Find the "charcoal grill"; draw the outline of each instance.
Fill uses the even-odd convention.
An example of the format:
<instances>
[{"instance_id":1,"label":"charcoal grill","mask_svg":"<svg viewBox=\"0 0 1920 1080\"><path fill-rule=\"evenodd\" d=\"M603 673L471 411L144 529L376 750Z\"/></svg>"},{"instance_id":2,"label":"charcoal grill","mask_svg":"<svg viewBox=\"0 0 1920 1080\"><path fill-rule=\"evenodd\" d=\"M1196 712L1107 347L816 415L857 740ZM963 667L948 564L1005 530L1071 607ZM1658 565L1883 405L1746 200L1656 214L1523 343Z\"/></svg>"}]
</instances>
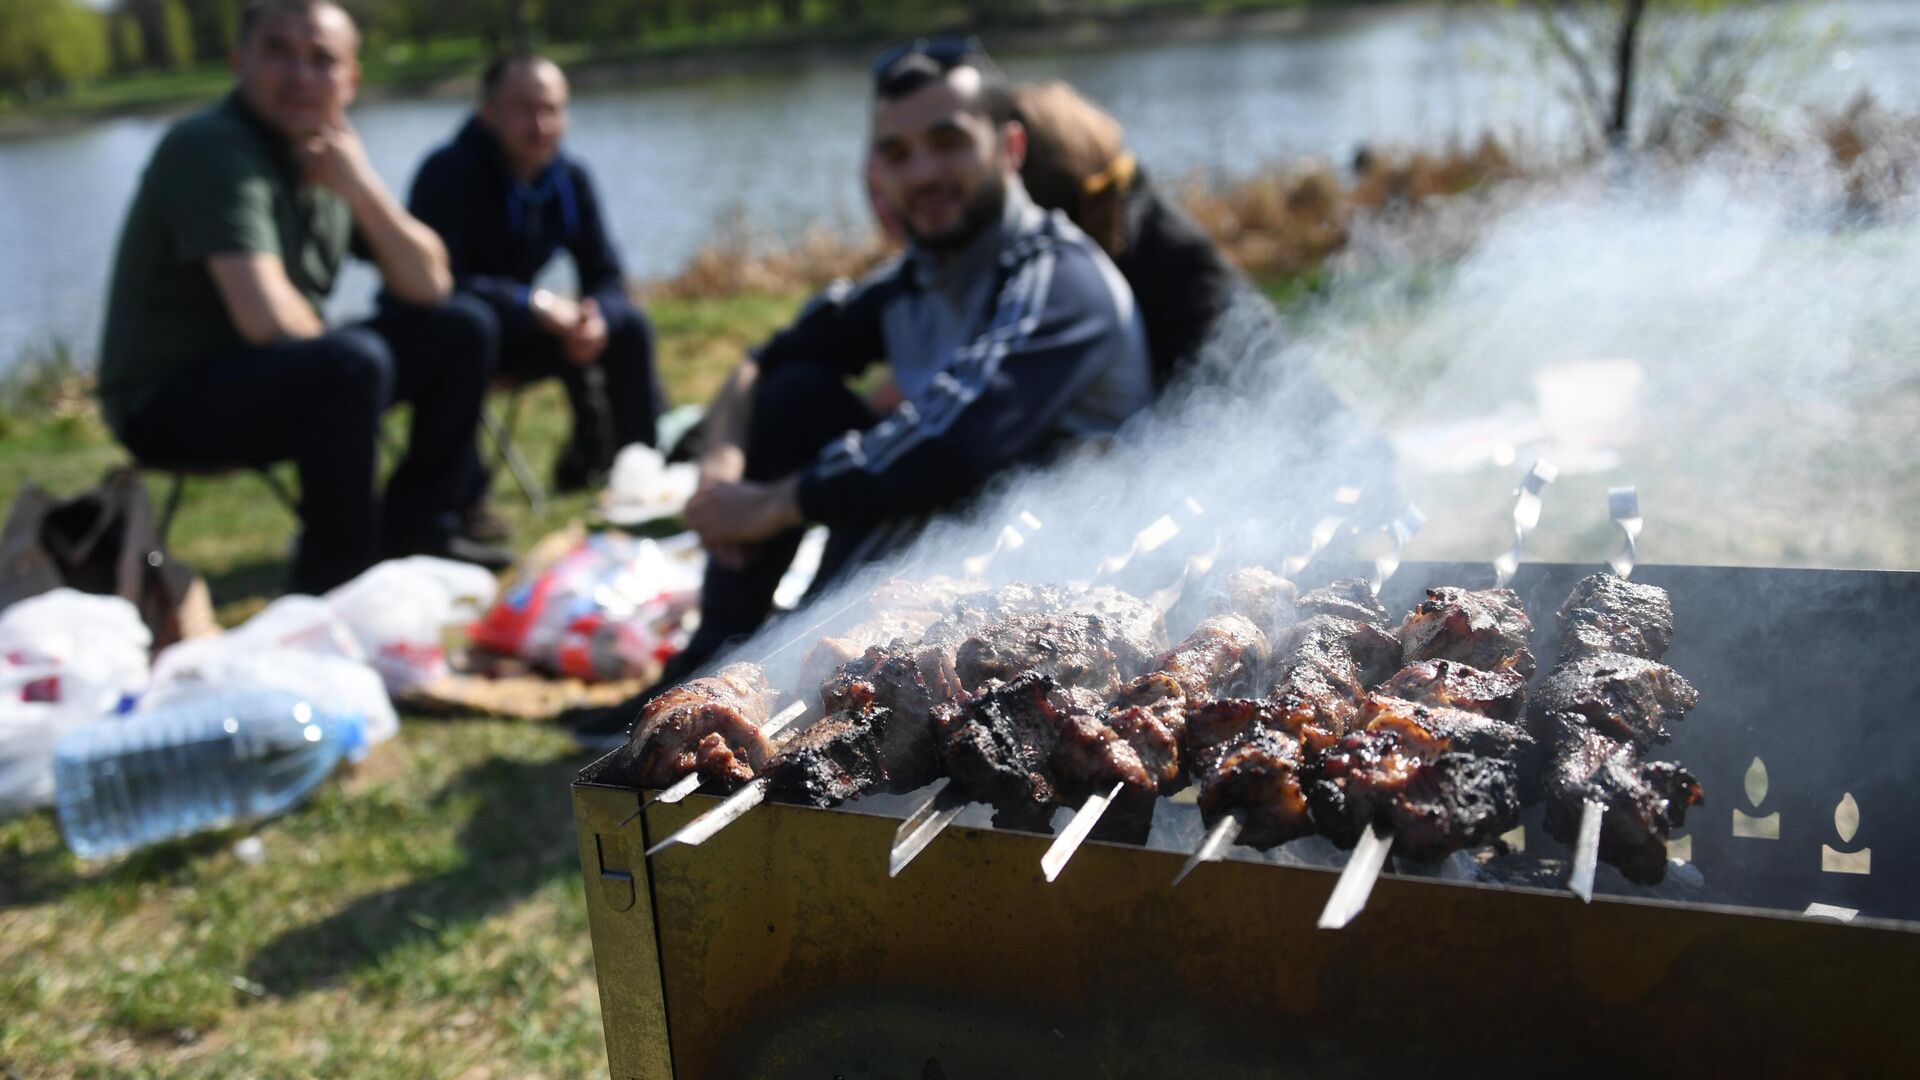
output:
<instances>
[{"instance_id":1,"label":"charcoal grill","mask_svg":"<svg viewBox=\"0 0 1920 1080\"><path fill-rule=\"evenodd\" d=\"M642 851L715 803L705 795L636 813L644 792L596 783L589 765L573 791L611 1075L622 1077L1374 1076L1384 1069L1526 1073L1857 1074L1911 1066L1919 952L1920 660L1908 638L1920 615L1920 573L1642 565L1634 578L1670 591L1678 626L1668 661L1700 689L1701 703L1658 756L1681 760L1701 778L1707 799L1675 837L1702 884L1650 892L1603 874L1591 906L1554 887L1459 882L1390 871L1354 924L1338 932L1313 927L1336 876L1332 870L1274 864L1243 848L1169 889L1186 852L1090 842L1056 883L1045 883L1038 864L1049 838L966 824L964 817L897 879L887 877L886 850L906 804L760 808L702 847L643 860ZM1513 582L1539 631L1536 654L1554 654L1554 609L1591 565L1526 565ZM1382 596L1390 611L1405 611L1427 585L1491 585L1485 564L1407 563ZM1549 868L1566 854L1542 832L1537 807L1525 824L1526 861Z\"/></svg>"}]
</instances>

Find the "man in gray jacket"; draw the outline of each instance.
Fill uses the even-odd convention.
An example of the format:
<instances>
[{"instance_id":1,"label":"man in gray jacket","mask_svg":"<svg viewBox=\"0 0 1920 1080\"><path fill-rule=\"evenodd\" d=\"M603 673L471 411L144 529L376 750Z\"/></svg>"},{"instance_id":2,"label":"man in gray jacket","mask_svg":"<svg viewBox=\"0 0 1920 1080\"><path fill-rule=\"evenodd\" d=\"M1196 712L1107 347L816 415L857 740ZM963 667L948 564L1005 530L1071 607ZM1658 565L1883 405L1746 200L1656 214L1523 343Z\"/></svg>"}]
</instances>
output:
<instances>
[{"instance_id":1,"label":"man in gray jacket","mask_svg":"<svg viewBox=\"0 0 1920 1080\"><path fill-rule=\"evenodd\" d=\"M830 536L814 590L887 545L891 527L955 505L1004 469L1041 458L1066 440L1111 432L1151 401L1152 383L1143 335L1127 285L1102 252L1065 217L1035 207L1018 178L1026 138L1012 111L1008 84L973 39L924 39L886 53L876 63L870 154L876 193L904 226L909 250L859 283L830 290L736 369L711 405L698 489L685 515L710 552L699 632L659 685L670 686L761 624L806 524L825 523ZM903 402L883 418L847 388L847 381L875 363L887 363ZM580 720L611 736L637 715L633 703Z\"/></svg>"}]
</instances>

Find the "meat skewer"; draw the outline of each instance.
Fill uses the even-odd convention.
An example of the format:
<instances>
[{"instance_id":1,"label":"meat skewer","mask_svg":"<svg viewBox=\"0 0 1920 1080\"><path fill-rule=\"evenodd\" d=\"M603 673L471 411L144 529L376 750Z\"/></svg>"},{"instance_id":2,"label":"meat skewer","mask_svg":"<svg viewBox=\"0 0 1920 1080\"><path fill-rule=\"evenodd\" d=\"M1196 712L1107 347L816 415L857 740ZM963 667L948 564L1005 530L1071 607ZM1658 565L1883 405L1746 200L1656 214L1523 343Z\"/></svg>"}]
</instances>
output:
<instances>
[{"instance_id":1,"label":"meat skewer","mask_svg":"<svg viewBox=\"0 0 1920 1080\"><path fill-rule=\"evenodd\" d=\"M1233 842L1264 849L1314 832L1305 789L1317 757L1358 723L1366 687L1397 667L1402 653L1398 638L1382 629L1388 618L1364 580L1343 580L1297 598L1283 578L1264 581L1243 571L1228 583L1244 592L1239 603L1265 607L1261 597L1286 597L1286 617L1309 616L1283 632L1275 664L1276 682L1264 701L1222 700L1200 707L1188 720L1188 756L1201 789L1200 808L1211 830L1176 878L1176 884L1203 862L1216 860Z\"/></svg>"},{"instance_id":2,"label":"meat skewer","mask_svg":"<svg viewBox=\"0 0 1920 1080\"><path fill-rule=\"evenodd\" d=\"M1527 643L1533 629L1516 594L1498 586L1481 592L1437 587L1402 621L1398 632L1408 666L1387 682L1416 700L1370 694L1363 707L1364 727L1324 754L1312 790L1316 823L1338 843L1352 842L1355 849L1318 922L1321 928L1342 928L1363 910L1391 847L1400 846L1416 858L1436 858L1498 835L1516 823L1521 806L1520 776L1535 754L1536 741L1514 723L1453 706L1479 702L1486 711L1513 710L1512 692L1495 686L1502 673L1525 680L1535 665Z\"/></svg>"},{"instance_id":3,"label":"meat skewer","mask_svg":"<svg viewBox=\"0 0 1920 1080\"><path fill-rule=\"evenodd\" d=\"M698 770L689 772L670 786L656 793L649 801L647 805L654 803L676 804L698 790L704 779ZM767 722L761 729L761 736L770 741L780 734L783 730L804 716L807 710L807 702L795 701Z\"/></svg>"},{"instance_id":4,"label":"meat skewer","mask_svg":"<svg viewBox=\"0 0 1920 1080\"><path fill-rule=\"evenodd\" d=\"M1230 615L1205 619L1187 639L1157 660L1153 671L1133 681L1105 716L1105 726L1123 738L1144 766L1152 787L1139 793L1146 803L1135 812L1150 817L1152 800L1182 785L1186 770L1180 755L1188 708L1219 694L1244 689L1267 660L1268 643L1265 634L1244 616ZM1105 792L1092 794L1044 855L1041 864L1046 881L1053 882L1107 810L1130 785L1124 776Z\"/></svg>"}]
</instances>

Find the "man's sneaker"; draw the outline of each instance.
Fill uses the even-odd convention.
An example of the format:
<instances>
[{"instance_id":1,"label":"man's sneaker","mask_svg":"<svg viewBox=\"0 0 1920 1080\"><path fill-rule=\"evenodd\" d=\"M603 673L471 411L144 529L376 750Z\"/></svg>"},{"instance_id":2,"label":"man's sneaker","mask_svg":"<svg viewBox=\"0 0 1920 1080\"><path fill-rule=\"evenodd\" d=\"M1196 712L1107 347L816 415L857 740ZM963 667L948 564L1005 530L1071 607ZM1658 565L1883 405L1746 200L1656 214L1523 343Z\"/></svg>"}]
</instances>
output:
<instances>
[{"instance_id":1,"label":"man's sneaker","mask_svg":"<svg viewBox=\"0 0 1920 1080\"><path fill-rule=\"evenodd\" d=\"M512 535L512 524L486 501L482 500L469 507L463 517L461 534L465 539L483 544L501 544L510 540Z\"/></svg>"},{"instance_id":2,"label":"man's sneaker","mask_svg":"<svg viewBox=\"0 0 1920 1080\"><path fill-rule=\"evenodd\" d=\"M410 553L428 555L477 565L495 573L500 573L512 567L515 561L513 553L503 546L478 542L462 536L450 536L437 543L429 545Z\"/></svg>"}]
</instances>

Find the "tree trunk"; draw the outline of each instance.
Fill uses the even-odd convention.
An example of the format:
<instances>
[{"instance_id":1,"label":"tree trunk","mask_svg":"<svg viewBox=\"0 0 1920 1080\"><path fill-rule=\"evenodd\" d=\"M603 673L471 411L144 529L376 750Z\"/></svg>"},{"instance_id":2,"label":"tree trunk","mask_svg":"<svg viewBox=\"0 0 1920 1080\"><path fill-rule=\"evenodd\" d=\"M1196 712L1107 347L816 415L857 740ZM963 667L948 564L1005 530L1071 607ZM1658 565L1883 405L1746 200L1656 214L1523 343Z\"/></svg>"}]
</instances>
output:
<instances>
[{"instance_id":1,"label":"tree trunk","mask_svg":"<svg viewBox=\"0 0 1920 1080\"><path fill-rule=\"evenodd\" d=\"M167 33L165 8L162 0L125 0L125 11L135 22L139 33L141 65L146 68L164 70L172 67L174 60Z\"/></svg>"},{"instance_id":2,"label":"tree trunk","mask_svg":"<svg viewBox=\"0 0 1920 1080\"><path fill-rule=\"evenodd\" d=\"M1628 139L1638 35L1647 0L1627 0L1617 44L1616 65L1617 78L1615 99L1608 135L1609 144L1617 149L1625 147Z\"/></svg>"}]
</instances>

